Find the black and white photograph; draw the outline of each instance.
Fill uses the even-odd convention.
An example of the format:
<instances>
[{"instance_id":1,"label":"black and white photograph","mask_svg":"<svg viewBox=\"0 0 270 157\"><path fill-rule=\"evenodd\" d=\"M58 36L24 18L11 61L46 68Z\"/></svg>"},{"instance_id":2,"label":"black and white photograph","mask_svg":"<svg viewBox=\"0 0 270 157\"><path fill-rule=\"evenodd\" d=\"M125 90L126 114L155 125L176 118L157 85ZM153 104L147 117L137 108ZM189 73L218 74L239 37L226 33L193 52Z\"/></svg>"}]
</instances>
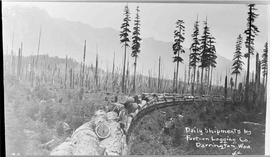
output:
<instances>
[{"instance_id":1,"label":"black and white photograph","mask_svg":"<svg viewBox=\"0 0 270 157\"><path fill-rule=\"evenodd\" d=\"M122 2L98 1L16 2L3 1L2 6L2 24L4 104L5 152L6 156L69 155L74 156L83 155L87 156L98 155L106 156L114 155L265 155L266 149L267 95L268 73L269 5L261 3L236 3L170 2Z\"/></svg>"}]
</instances>

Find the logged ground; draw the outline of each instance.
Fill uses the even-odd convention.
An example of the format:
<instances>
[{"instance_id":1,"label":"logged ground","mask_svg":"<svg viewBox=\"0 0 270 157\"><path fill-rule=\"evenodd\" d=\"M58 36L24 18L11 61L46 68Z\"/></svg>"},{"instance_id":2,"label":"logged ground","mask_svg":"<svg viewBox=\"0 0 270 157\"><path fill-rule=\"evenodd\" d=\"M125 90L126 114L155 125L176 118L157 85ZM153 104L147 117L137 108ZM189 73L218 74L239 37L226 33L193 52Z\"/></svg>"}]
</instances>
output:
<instances>
[{"instance_id":1,"label":"logged ground","mask_svg":"<svg viewBox=\"0 0 270 157\"><path fill-rule=\"evenodd\" d=\"M79 100L80 91L76 89L60 89L50 85L42 85L33 89L27 82L19 81L12 77L5 77L4 83L5 97L5 118L6 140L6 150L7 155L17 153L29 155L48 155L51 150L58 144L71 134L65 134L59 125L61 121L69 124L72 130L74 130L84 123L90 120L94 112L98 109L106 109L110 100L114 98L115 94L101 92L97 93L93 92L84 93L84 100ZM196 149L193 142L186 142L184 128L186 126L206 127L229 128L248 128L254 133L251 138L254 150L248 151L241 151L242 154L264 154L264 128L258 128L242 124L243 121L250 121L264 124L265 113L247 113L244 108L236 104L225 106L222 103L218 104L210 104L210 102L205 104L195 104L191 106L179 107L172 107L158 110L144 117L137 126L133 132L131 141L129 145L129 153L139 155L155 155L153 154L166 155L197 154L231 154L232 150L227 150L221 151L213 149ZM183 115L183 120L175 122L175 127L166 133L161 131L167 118L178 116L179 114ZM42 146L53 139L56 141L52 147L44 147Z\"/></svg>"},{"instance_id":2,"label":"logged ground","mask_svg":"<svg viewBox=\"0 0 270 157\"><path fill-rule=\"evenodd\" d=\"M213 102L205 102L205 103L181 106L169 107L155 111L141 119L141 120L133 132L131 139L132 139L129 146L130 154L135 155L153 155L151 154L160 155L225 155L232 155L232 153L237 152L243 154L257 154L264 155L264 131L265 127L261 125L257 126L241 123L245 121L263 123L264 125L264 113L259 114L257 113L249 113L242 107L236 104L228 104ZM194 141L187 142L186 137L185 127L194 128L194 127L204 129L204 128L219 129L241 129L239 130L247 129L252 132L252 136L240 135L234 135L230 137L237 138L241 137L249 139L249 143L252 147L252 149L236 149L238 150L230 149L206 148L202 149L196 147ZM167 120L172 117L179 117L180 114L184 118L177 118L174 126L166 132L162 130ZM219 138L225 136L220 136L214 135L214 137Z\"/></svg>"},{"instance_id":3,"label":"logged ground","mask_svg":"<svg viewBox=\"0 0 270 157\"><path fill-rule=\"evenodd\" d=\"M92 116L97 109L104 108L108 103L108 94L104 93L86 93L83 100L79 100L80 91L73 89L74 90L58 89L46 85L35 88L31 88L30 84L24 82L20 82L12 77L8 78L6 77L4 86L5 94L5 118L6 140L6 151L7 155L17 153L31 155L48 155L51 150L68 136L68 134L64 134L59 125L60 122L65 122L69 124L72 130L74 130L84 123L90 120ZM43 148L42 145L52 140L55 139L55 145L50 148Z\"/></svg>"}]
</instances>

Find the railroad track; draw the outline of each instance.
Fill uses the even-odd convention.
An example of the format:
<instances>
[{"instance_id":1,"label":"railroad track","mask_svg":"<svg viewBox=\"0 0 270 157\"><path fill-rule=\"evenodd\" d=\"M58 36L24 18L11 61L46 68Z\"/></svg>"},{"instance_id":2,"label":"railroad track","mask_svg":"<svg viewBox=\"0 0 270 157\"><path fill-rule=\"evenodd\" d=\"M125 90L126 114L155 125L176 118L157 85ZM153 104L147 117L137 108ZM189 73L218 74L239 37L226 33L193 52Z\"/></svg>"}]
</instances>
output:
<instances>
[{"instance_id":1,"label":"railroad track","mask_svg":"<svg viewBox=\"0 0 270 157\"><path fill-rule=\"evenodd\" d=\"M192 105L195 103L200 103L209 101L209 100L198 100L195 99L185 100L181 98L174 98L169 101L165 101L163 100L155 102L154 102L141 110L137 113L135 117L134 116L130 124L128 129L127 130L126 141L128 145L133 129L140 121L145 115L149 115L149 113L153 112L160 109L175 106L188 105ZM226 101L222 100L211 100L210 101L215 102L220 102L231 103L231 101L229 100ZM166 98L165 100L167 100Z\"/></svg>"}]
</instances>

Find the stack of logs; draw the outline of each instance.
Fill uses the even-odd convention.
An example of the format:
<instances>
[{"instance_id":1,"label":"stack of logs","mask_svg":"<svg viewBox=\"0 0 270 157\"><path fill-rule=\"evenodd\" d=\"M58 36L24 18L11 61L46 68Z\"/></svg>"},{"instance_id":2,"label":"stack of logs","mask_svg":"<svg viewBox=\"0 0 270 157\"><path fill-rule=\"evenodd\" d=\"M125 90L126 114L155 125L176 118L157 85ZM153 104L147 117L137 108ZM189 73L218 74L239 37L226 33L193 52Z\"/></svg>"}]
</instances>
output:
<instances>
[{"instance_id":1,"label":"stack of logs","mask_svg":"<svg viewBox=\"0 0 270 157\"><path fill-rule=\"evenodd\" d=\"M126 133L132 120L136 115L139 111L149 106L154 104L159 101L166 101L172 97L164 94L160 95L148 93L144 93L144 94L131 97L126 96L117 102L111 103L107 107L106 109L96 111L95 114L90 121L84 124L75 130L71 136L66 139L63 143L59 145L51 151L50 155L127 155L126 137Z\"/></svg>"}]
</instances>

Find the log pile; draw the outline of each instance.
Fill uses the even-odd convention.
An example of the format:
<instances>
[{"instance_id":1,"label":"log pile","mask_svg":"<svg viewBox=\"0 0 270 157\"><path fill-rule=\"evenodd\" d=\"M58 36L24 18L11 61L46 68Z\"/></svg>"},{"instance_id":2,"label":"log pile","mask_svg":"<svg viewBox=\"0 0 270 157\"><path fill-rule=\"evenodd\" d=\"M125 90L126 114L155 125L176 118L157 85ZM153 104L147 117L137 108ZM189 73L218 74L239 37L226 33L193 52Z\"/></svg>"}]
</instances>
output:
<instances>
[{"instance_id":1,"label":"log pile","mask_svg":"<svg viewBox=\"0 0 270 157\"><path fill-rule=\"evenodd\" d=\"M88 122L84 124L74 131L71 137L66 139L65 141L54 149L52 151L49 155L122 155L124 151L124 145L123 141L125 141L125 136L122 131L118 122L117 123L118 117L117 113L113 112L106 112L102 110L98 110L93 118ZM101 137L96 132L96 128L102 124L108 128L110 132L105 132L110 135L105 138ZM101 130L102 132L102 127Z\"/></svg>"},{"instance_id":2,"label":"log pile","mask_svg":"<svg viewBox=\"0 0 270 157\"><path fill-rule=\"evenodd\" d=\"M126 140L126 134L128 130L130 124L133 118L143 109L155 104L157 102L162 102L175 98L171 96L163 94L158 94L144 93L144 94L131 97L126 96L122 98L117 102L112 103L106 107L106 111L102 110L98 110L89 122L85 123L74 131L71 137L67 138L66 140L51 151L50 155L126 155L127 151Z\"/></svg>"}]
</instances>

